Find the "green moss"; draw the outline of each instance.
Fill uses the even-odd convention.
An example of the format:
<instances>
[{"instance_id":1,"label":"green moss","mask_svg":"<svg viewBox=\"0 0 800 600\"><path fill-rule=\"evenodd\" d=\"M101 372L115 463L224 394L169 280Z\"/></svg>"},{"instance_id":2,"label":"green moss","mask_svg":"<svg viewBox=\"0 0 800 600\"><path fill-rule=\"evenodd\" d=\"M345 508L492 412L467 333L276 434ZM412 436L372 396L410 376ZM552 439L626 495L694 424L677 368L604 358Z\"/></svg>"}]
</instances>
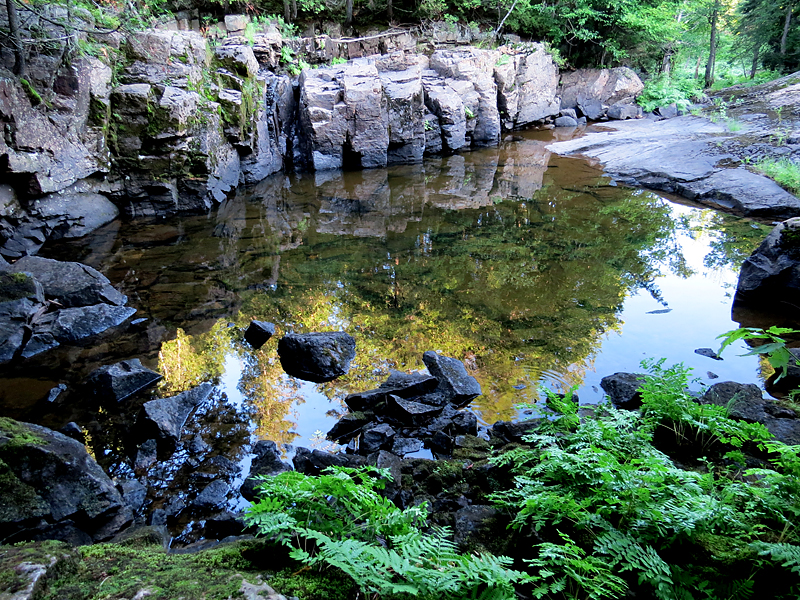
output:
<instances>
[{"instance_id":1,"label":"green moss","mask_svg":"<svg viewBox=\"0 0 800 600\"><path fill-rule=\"evenodd\" d=\"M33 279L24 273L0 273L0 302L17 300L35 295L35 285Z\"/></svg>"},{"instance_id":2,"label":"green moss","mask_svg":"<svg viewBox=\"0 0 800 600\"><path fill-rule=\"evenodd\" d=\"M19 574L15 567L23 563L28 563L49 565L53 559L57 559L55 565L48 570L48 577L54 579L68 575L76 570L77 566L74 552L68 544L58 541L50 540L41 542L33 542L21 544L0 546L0 597L6 597L2 592L13 594L28 586L29 580Z\"/></svg>"},{"instance_id":3,"label":"green moss","mask_svg":"<svg viewBox=\"0 0 800 600\"><path fill-rule=\"evenodd\" d=\"M0 435L9 439L1 448L3 452L31 444L35 445L44 443L43 439L35 434L27 427L22 423L6 417L0 417Z\"/></svg>"},{"instance_id":4,"label":"green moss","mask_svg":"<svg viewBox=\"0 0 800 600\"><path fill-rule=\"evenodd\" d=\"M36 106L42 103L44 98L39 94L28 80L24 78L20 78L20 83L22 87L29 99L32 105Z\"/></svg>"},{"instance_id":5,"label":"green moss","mask_svg":"<svg viewBox=\"0 0 800 600\"><path fill-rule=\"evenodd\" d=\"M356 597L357 588L353 580L348 576L339 571L328 570L321 572L305 568L298 571L294 569L286 569L278 573L269 581L269 585L287 596L296 596L302 600L348 600Z\"/></svg>"}]
</instances>

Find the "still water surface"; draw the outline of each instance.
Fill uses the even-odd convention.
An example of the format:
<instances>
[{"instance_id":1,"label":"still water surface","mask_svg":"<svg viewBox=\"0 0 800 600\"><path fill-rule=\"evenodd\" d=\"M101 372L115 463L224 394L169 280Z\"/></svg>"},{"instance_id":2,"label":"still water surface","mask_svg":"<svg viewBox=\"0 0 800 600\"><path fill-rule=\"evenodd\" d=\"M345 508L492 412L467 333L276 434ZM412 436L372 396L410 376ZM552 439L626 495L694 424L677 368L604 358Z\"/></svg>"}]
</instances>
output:
<instances>
[{"instance_id":1,"label":"still water surface","mask_svg":"<svg viewBox=\"0 0 800 600\"><path fill-rule=\"evenodd\" d=\"M216 454L245 463L249 440L258 437L296 445L325 447L324 434L342 412L345 394L378 386L390 369L420 369L422 352L436 350L464 361L485 391L471 406L484 424L521 417L517 403L537 401L542 384L560 392L574 386L583 404L601 400L600 378L618 371L639 371L642 358L660 358L689 365L704 384L727 380L761 383L758 360L731 349L721 362L693 353L697 347L719 347L714 337L739 325L731 321L731 305L739 264L769 231L766 225L671 202L651 192L618 187L583 160L553 156L544 147L552 134L529 132L497 147L428 161L420 165L356 172L275 176L239 193L210 214L151 222L113 223L83 239L49 247L42 255L85 262L101 271L127 295L142 322L124 328L85 348L61 348L0 374L0 410L6 415L58 427L73 419L88 432L88 445L112 473L131 474L125 456L125 432L138 405L118 414L83 406L75 393L50 406L42 400L56 383L75 384L98 365L136 357L166 376L155 395L168 396L208 380L217 383L217 392L189 425L190 443L181 460L201 463ZM284 375L276 356L276 340L283 332L345 330L357 339L357 357L348 376L326 384L311 384ZM279 334L257 352L242 341L242 332L252 318L275 322ZM186 464L160 464L158 477L170 478Z\"/></svg>"}]
</instances>

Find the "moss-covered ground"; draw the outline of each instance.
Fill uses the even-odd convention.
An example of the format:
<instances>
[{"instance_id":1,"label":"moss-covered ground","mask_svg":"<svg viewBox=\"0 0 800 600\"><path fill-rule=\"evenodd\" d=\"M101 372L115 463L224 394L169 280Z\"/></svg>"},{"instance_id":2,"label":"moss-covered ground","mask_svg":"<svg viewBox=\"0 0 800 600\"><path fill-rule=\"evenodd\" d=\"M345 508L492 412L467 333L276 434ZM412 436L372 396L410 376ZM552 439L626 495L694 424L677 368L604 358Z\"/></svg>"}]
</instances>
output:
<instances>
[{"instance_id":1,"label":"moss-covered ground","mask_svg":"<svg viewBox=\"0 0 800 600\"><path fill-rule=\"evenodd\" d=\"M70 568L58 568L50 579L41 600L115 600L130 599L146 590L148 600L224 600L243 596L240 590L243 580L256 584L264 582L286 597L296 596L302 600L344 600L355 598L357 591L352 580L340 572L307 569L291 560L284 549L262 540L246 540L191 554L169 554L159 545L152 544L152 538L141 537L119 544L100 544L74 549L60 542L38 542L0 547L0 599L21 589L27 584L15 567L24 562L48 564L53 555L72 554L72 559L65 562Z\"/></svg>"}]
</instances>

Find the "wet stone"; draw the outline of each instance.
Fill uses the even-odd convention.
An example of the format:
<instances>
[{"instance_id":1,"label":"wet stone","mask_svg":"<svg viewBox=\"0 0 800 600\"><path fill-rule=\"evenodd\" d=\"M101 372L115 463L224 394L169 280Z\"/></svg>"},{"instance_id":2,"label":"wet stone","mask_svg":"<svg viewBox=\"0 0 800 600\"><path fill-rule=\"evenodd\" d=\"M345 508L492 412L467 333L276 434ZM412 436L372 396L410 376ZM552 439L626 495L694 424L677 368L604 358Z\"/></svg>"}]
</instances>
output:
<instances>
[{"instance_id":1,"label":"wet stone","mask_svg":"<svg viewBox=\"0 0 800 600\"><path fill-rule=\"evenodd\" d=\"M356 412L368 410L375 411L379 410L385 402L387 394L386 390L375 389L351 394L345 397L345 403L352 411Z\"/></svg>"},{"instance_id":2,"label":"wet stone","mask_svg":"<svg viewBox=\"0 0 800 600\"><path fill-rule=\"evenodd\" d=\"M226 502L229 489L228 484L221 480L217 479L208 484L192 502L192 506L200 508L208 508L222 505Z\"/></svg>"},{"instance_id":3,"label":"wet stone","mask_svg":"<svg viewBox=\"0 0 800 600\"><path fill-rule=\"evenodd\" d=\"M438 380L433 376L420 373L404 373L399 371L393 370L387 380L379 386L379 390L384 390L402 398L412 398L433 392L438 386Z\"/></svg>"},{"instance_id":4,"label":"wet stone","mask_svg":"<svg viewBox=\"0 0 800 600\"><path fill-rule=\"evenodd\" d=\"M134 513L143 507L147 494L147 488L137 480L126 480L118 486L122 494L123 500Z\"/></svg>"},{"instance_id":5,"label":"wet stone","mask_svg":"<svg viewBox=\"0 0 800 600\"><path fill-rule=\"evenodd\" d=\"M714 359L719 361L723 360L713 349L709 348L699 348L694 350L694 353L703 356Z\"/></svg>"},{"instance_id":6,"label":"wet stone","mask_svg":"<svg viewBox=\"0 0 800 600\"><path fill-rule=\"evenodd\" d=\"M612 375L602 378L600 383L601 387L609 397L613 405L618 408L632 410L641 407L641 397L640 388L645 382L645 375L619 372Z\"/></svg>"},{"instance_id":7,"label":"wet stone","mask_svg":"<svg viewBox=\"0 0 800 600\"><path fill-rule=\"evenodd\" d=\"M253 320L248 327L244 335L244 339L255 349L259 349L275 334L275 326L273 323L261 321Z\"/></svg>"},{"instance_id":8,"label":"wet stone","mask_svg":"<svg viewBox=\"0 0 800 600\"><path fill-rule=\"evenodd\" d=\"M93 397L100 402L108 401L121 402L137 393L154 385L162 379L161 375L143 366L139 358L101 367L89 374L85 383Z\"/></svg>"},{"instance_id":9,"label":"wet stone","mask_svg":"<svg viewBox=\"0 0 800 600\"><path fill-rule=\"evenodd\" d=\"M434 417L442 412L442 407L433 406L410 400L407 400L394 395L388 395L388 408L391 415L404 422L411 422L422 419L428 419Z\"/></svg>"},{"instance_id":10,"label":"wet stone","mask_svg":"<svg viewBox=\"0 0 800 600\"><path fill-rule=\"evenodd\" d=\"M163 445L174 445L180 438L184 424L193 410L210 396L213 390L213 386L207 382L197 387L172 397L155 400L144 403L142 410L137 421L141 438L155 438Z\"/></svg>"},{"instance_id":11,"label":"wet stone","mask_svg":"<svg viewBox=\"0 0 800 600\"><path fill-rule=\"evenodd\" d=\"M446 395L450 401L458 405L465 404L481 394L481 387L475 378L469 375L463 363L456 359L440 355L432 351L426 351L423 355L423 361L432 375L439 381L438 390Z\"/></svg>"},{"instance_id":12,"label":"wet stone","mask_svg":"<svg viewBox=\"0 0 800 600\"><path fill-rule=\"evenodd\" d=\"M327 438L341 443L354 437L370 420L362 413L347 413L340 418L327 434Z\"/></svg>"},{"instance_id":13,"label":"wet stone","mask_svg":"<svg viewBox=\"0 0 800 600\"><path fill-rule=\"evenodd\" d=\"M240 490L241 495L246 499L251 502L256 498L257 494L256 487L259 483L253 478L257 476L274 476L286 471L291 470L291 466L282 461L280 452L275 442L270 440L260 440L252 447L253 456L249 473Z\"/></svg>"},{"instance_id":14,"label":"wet stone","mask_svg":"<svg viewBox=\"0 0 800 600\"><path fill-rule=\"evenodd\" d=\"M330 381L345 374L349 371L351 362L355 357L355 338L343 332L288 334L279 341L278 352L282 367L286 373L299 379L320 383Z\"/></svg>"},{"instance_id":15,"label":"wet stone","mask_svg":"<svg viewBox=\"0 0 800 600\"><path fill-rule=\"evenodd\" d=\"M316 449L312 451L303 447L297 447L293 462L295 470L301 473L314 476L318 475L325 469L332 466L355 467L364 466L366 463L366 457L356 455L334 454Z\"/></svg>"},{"instance_id":16,"label":"wet stone","mask_svg":"<svg viewBox=\"0 0 800 600\"><path fill-rule=\"evenodd\" d=\"M432 451L439 455L450 455L453 448L453 439L442 431L437 431L428 441L428 445Z\"/></svg>"},{"instance_id":17,"label":"wet stone","mask_svg":"<svg viewBox=\"0 0 800 600\"><path fill-rule=\"evenodd\" d=\"M396 455L401 456L417 452L422 449L422 441L414 438L400 437L396 437L393 442L391 452Z\"/></svg>"},{"instance_id":18,"label":"wet stone","mask_svg":"<svg viewBox=\"0 0 800 600\"><path fill-rule=\"evenodd\" d=\"M364 430L361 437L360 450L360 454L370 454L379 450L391 447L392 441L396 433L394 429L389 424L381 424Z\"/></svg>"}]
</instances>

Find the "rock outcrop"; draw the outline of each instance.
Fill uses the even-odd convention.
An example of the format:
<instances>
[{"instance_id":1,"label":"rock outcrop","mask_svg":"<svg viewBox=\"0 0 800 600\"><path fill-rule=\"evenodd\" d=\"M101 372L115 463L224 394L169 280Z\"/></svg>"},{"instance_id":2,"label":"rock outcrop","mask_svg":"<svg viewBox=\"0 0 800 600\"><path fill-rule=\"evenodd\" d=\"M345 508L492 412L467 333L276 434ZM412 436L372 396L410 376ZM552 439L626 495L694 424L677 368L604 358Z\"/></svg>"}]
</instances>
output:
<instances>
[{"instance_id":1,"label":"rock outcrop","mask_svg":"<svg viewBox=\"0 0 800 600\"><path fill-rule=\"evenodd\" d=\"M634 104L636 96L641 92L644 86L638 76L628 67L618 67L611 69L581 69L562 73L558 90L561 109L570 108L579 110L583 115L592 120L600 119L608 110L610 119L631 118L642 113ZM637 115L632 115L630 111L636 111ZM615 105L614 111L610 110Z\"/></svg>"},{"instance_id":2,"label":"rock outcrop","mask_svg":"<svg viewBox=\"0 0 800 600\"><path fill-rule=\"evenodd\" d=\"M128 299L111 286L107 278L92 268L79 263L58 261L31 256L25 256L12 265L0 261L0 281L3 289L0 298L0 364L19 358L27 358L63 343L69 344L97 334L121 324L136 312L135 308L124 306Z\"/></svg>"}]
</instances>

